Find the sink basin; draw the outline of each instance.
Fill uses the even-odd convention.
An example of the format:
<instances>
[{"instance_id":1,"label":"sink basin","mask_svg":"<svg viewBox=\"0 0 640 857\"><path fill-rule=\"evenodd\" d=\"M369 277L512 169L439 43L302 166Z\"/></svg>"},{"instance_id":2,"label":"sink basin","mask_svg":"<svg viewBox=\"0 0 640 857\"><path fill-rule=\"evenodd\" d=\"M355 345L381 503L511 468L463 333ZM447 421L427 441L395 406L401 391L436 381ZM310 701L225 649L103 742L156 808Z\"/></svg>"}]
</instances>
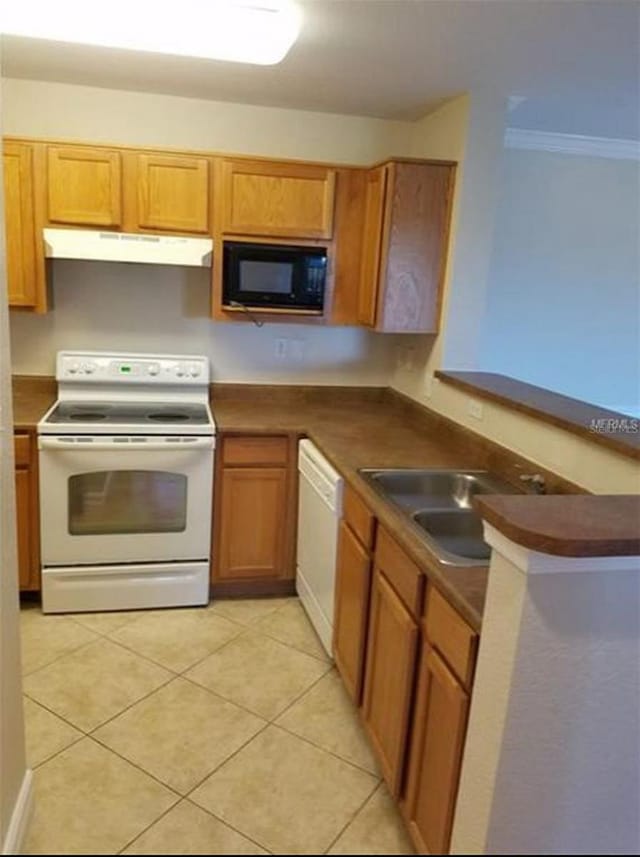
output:
<instances>
[{"instance_id":1,"label":"sink basin","mask_svg":"<svg viewBox=\"0 0 640 857\"><path fill-rule=\"evenodd\" d=\"M472 497L481 494L494 494L519 493L517 489L486 471L407 469L381 470L363 469L360 473L381 492L399 506L411 512L421 509L471 509Z\"/></svg>"},{"instance_id":2,"label":"sink basin","mask_svg":"<svg viewBox=\"0 0 640 857\"><path fill-rule=\"evenodd\" d=\"M403 512L443 563L451 565L486 565L491 551L482 538L482 520L472 508L473 496L485 494L517 494L522 492L509 483L485 470L437 469L366 469L360 471L361 475L383 496Z\"/></svg>"},{"instance_id":3,"label":"sink basin","mask_svg":"<svg viewBox=\"0 0 640 857\"><path fill-rule=\"evenodd\" d=\"M411 519L433 539L442 550L456 558L460 557L469 560L487 562L490 556L490 548L483 540L482 520L473 510L458 510L456 511L421 511L413 514Z\"/></svg>"}]
</instances>

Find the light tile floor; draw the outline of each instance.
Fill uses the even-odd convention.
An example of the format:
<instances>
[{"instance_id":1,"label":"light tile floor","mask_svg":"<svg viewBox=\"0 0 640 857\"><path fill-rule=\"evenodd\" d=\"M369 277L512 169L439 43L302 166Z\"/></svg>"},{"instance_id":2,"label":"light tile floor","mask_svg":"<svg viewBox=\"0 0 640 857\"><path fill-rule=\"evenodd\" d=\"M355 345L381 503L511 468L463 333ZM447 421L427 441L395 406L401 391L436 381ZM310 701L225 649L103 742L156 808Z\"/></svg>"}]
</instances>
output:
<instances>
[{"instance_id":1,"label":"light tile floor","mask_svg":"<svg viewBox=\"0 0 640 857\"><path fill-rule=\"evenodd\" d=\"M24 852L34 854L414 854L413 850L384 785L355 711L296 598L214 602L206 608L45 617L35 605L21 610L28 763L35 769L35 810Z\"/></svg>"}]
</instances>

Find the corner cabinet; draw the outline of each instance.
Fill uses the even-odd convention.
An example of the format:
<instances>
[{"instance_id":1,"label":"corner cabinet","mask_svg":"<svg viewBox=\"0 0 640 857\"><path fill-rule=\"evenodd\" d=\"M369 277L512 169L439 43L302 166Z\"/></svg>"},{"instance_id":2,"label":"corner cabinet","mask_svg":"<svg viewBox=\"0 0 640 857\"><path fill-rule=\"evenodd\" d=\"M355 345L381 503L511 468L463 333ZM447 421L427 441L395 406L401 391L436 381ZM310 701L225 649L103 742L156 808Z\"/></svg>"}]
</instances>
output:
<instances>
[{"instance_id":1,"label":"corner cabinet","mask_svg":"<svg viewBox=\"0 0 640 857\"><path fill-rule=\"evenodd\" d=\"M331 239L333 231L335 170L326 166L303 163L238 159L225 159L222 164L223 197L222 202L222 233L242 236L259 236L280 239Z\"/></svg>"},{"instance_id":2,"label":"corner cabinet","mask_svg":"<svg viewBox=\"0 0 640 857\"><path fill-rule=\"evenodd\" d=\"M441 298L448 244L455 165L449 163L393 161L369 171L364 202L364 236L358 300L357 322L383 332L434 333L438 330Z\"/></svg>"},{"instance_id":3,"label":"corner cabinet","mask_svg":"<svg viewBox=\"0 0 640 857\"><path fill-rule=\"evenodd\" d=\"M44 263L44 251L42 245L42 237L37 227L35 200L35 168L33 147L27 143L5 142L3 150L4 200L5 209L6 263L9 306L42 311L46 306Z\"/></svg>"},{"instance_id":4,"label":"corner cabinet","mask_svg":"<svg viewBox=\"0 0 640 857\"><path fill-rule=\"evenodd\" d=\"M217 469L215 486L214 541L212 569L212 586L215 594L273 594L293 592L295 573L294 546L296 514L295 459L293 443L286 436L227 436L222 440L222 451Z\"/></svg>"}]
</instances>

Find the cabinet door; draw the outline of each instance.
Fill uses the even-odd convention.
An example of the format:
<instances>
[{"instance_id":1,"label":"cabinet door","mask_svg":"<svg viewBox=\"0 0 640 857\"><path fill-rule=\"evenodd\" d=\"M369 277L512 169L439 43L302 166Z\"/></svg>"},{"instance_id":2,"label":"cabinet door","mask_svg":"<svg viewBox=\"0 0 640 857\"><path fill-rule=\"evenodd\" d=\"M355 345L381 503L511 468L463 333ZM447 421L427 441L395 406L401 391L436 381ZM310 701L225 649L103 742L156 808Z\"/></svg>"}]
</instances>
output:
<instances>
[{"instance_id":1,"label":"cabinet door","mask_svg":"<svg viewBox=\"0 0 640 857\"><path fill-rule=\"evenodd\" d=\"M118 226L121 222L121 157L119 152L98 148L49 146L48 151L48 216L52 223L98 226Z\"/></svg>"},{"instance_id":2,"label":"cabinet door","mask_svg":"<svg viewBox=\"0 0 640 857\"><path fill-rule=\"evenodd\" d=\"M32 524L31 517L32 502L31 489L31 474L28 468L20 468L15 470L16 502L17 544L18 555L19 589L24 590L31 588L32 569L33 565L31 546L31 528Z\"/></svg>"},{"instance_id":3,"label":"cabinet door","mask_svg":"<svg viewBox=\"0 0 640 857\"><path fill-rule=\"evenodd\" d=\"M409 723L418 638L418 627L411 615L379 569L375 569L368 631L363 712L366 726L377 753L383 774L392 793L397 796L401 788Z\"/></svg>"},{"instance_id":4,"label":"cabinet door","mask_svg":"<svg viewBox=\"0 0 640 857\"><path fill-rule=\"evenodd\" d=\"M218 568L216 577L220 580L264 578L279 578L285 575L284 536L287 490L287 470L283 468L256 467L252 468L223 468L222 475L220 514Z\"/></svg>"},{"instance_id":5,"label":"cabinet door","mask_svg":"<svg viewBox=\"0 0 640 857\"><path fill-rule=\"evenodd\" d=\"M209 229L209 165L206 158L177 157L151 154L139 154L137 160L138 211L137 227L145 229L198 233L207 233Z\"/></svg>"},{"instance_id":6,"label":"cabinet door","mask_svg":"<svg viewBox=\"0 0 640 857\"><path fill-rule=\"evenodd\" d=\"M382 166L368 172L365 200L364 235L362 245L362 258L358 298L358 323L372 327L376 322L376 317L383 236L383 225L385 205L385 195L387 176L387 167Z\"/></svg>"},{"instance_id":7,"label":"cabinet door","mask_svg":"<svg viewBox=\"0 0 640 857\"><path fill-rule=\"evenodd\" d=\"M33 198L33 150L26 144L6 142L3 151L6 254L9 306L32 307L36 305L36 237Z\"/></svg>"},{"instance_id":8,"label":"cabinet door","mask_svg":"<svg viewBox=\"0 0 640 857\"><path fill-rule=\"evenodd\" d=\"M453 817L459 784L460 772L470 698L440 656L426 644L423 644L417 694L413 721L414 725L409 758L409 772L405 808L411 834L417 847L423 854L448 854Z\"/></svg>"},{"instance_id":9,"label":"cabinet door","mask_svg":"<svg viewBox=\"0 0 640 857\"><path fill-rule=\"evenodd\" d=\"M264 236L278 238L331 238L333 229L335 171L324 166L278 162L241 160L225 160L223 167L223 209L224 213L223 232L227 234Z\"/></svg>"},{"instance_id":10,"label":"cabinet door","mask_svg":"<svg viewBox=\"0 0 640 857\"><path fill-rule=\"evenodd\" d=\"M389 167L385 223L380 273L380 287L382 291L378 304L376 329L387 332L435 333L439 329L440 297L447 251L453 174L453 167L448 165L411 163L392 163Z\"/></svg>"},{"instance_id":11,"label":"cabinet door","mask_svg":"<svg viewBox=\"0 0 640 857\"><path fill-rule=\"evenodd\" d=\"M359 705L361 700L371 580L371 561L369 555L348 526L343 521L340 525L337 559L333 649L336 663L346 687L356 705Z\"/></svg>"}]
</instances>

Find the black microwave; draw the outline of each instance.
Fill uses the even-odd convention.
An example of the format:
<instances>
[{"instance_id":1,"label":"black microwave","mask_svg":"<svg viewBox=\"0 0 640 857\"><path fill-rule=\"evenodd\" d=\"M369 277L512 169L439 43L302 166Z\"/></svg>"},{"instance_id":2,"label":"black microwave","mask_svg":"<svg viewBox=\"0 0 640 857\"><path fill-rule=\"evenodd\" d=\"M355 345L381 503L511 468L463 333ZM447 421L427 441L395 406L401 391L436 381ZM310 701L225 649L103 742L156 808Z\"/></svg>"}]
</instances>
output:
<instances>
[{"instance_id":1,"label":"black microwave","mask_svg":"<svg viewBox=\"0 0 640 857\"><path fill-rule=\"evenodd\" d=\"M327 267L327 248L235 242L223 242L223 304L227 306L241 305L246 307L303 310L321 314L323 310Z\"/></svg>"}]
</instances>

